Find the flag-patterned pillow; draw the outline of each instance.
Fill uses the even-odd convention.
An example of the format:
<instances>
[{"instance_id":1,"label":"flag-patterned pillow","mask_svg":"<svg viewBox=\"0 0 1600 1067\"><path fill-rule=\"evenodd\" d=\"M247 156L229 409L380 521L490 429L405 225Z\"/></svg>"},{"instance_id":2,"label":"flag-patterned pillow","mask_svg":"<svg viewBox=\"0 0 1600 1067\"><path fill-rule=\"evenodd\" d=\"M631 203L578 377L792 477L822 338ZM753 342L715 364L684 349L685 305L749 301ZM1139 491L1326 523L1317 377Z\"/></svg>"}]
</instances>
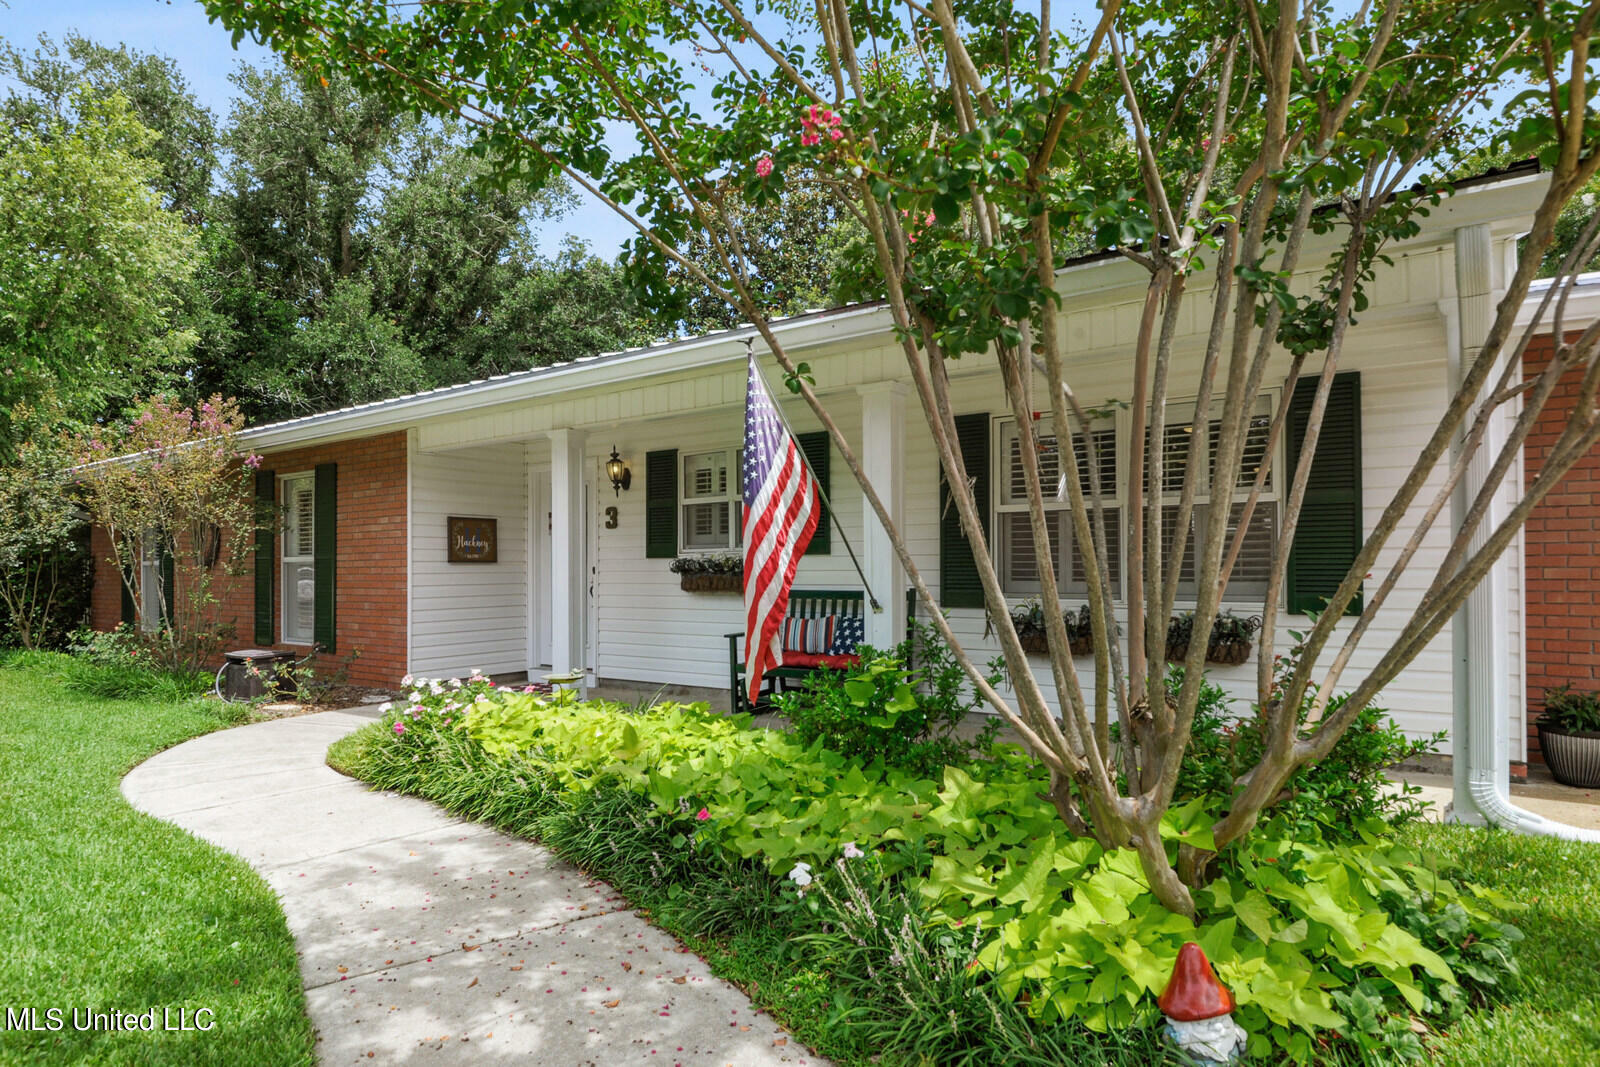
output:
<instances>
[{"instance_id":1,"label":"flag-patterned pillow","mask_svg":"<svg viewBox=\"0 0 1600 1067\"><path fill-rule=\"evenodd\" d=\"M864 638L864 619L859 616L841 616L838 620L834 628L832 641L827 651L834 655L855 655Z\"/></svg>"},{"instance_id":2,"label":"flag-patterned pillow","mask_svg":"<svg viewBox=\"0 0 1600 1067\"><path fill-rule=\"evenodd\" d=\"M782 622L781 637L783 650L816 654L826 652L833 642L836 617L829 615L809 618L787 616Z\"/></svg>"}]
</instances>

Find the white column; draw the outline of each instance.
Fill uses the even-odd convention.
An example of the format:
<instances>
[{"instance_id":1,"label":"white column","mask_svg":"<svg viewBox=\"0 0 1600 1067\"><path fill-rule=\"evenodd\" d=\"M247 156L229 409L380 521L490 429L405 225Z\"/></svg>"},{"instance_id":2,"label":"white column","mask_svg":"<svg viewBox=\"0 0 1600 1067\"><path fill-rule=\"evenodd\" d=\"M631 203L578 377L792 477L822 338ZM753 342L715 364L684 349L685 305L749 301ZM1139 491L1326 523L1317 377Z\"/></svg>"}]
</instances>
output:
<instances>
[{"instance_id":1,"label":"white column","mask_svg":"<svg viewBox=\"0 0 1600 1067\"><path fill-rule=\"evenodd\" d=\"M585 435L579 431L564 429L550 432L551 450L551 570L550 581L551 595L552 671L581 670L586 665L584 648L587 623L587 573L584 508L584 477Z\"/></svg>"},{"instance_id":2,"label":"white column","mask_svg":"<svg viewBox=\"0 0 1600 1067\"><path fill-rule=\"evenodd\" d=\"M896 527L904 529L905 385L897 382L880 382L857 387L862 399L862 438L861 459L863 470ZM905 574L889 537L863 493L863 523L861 563L869 586L883 608L880 612L866 611L865 642L877 648L891 648L906 636Z\"/></svg>"}]
</instances>

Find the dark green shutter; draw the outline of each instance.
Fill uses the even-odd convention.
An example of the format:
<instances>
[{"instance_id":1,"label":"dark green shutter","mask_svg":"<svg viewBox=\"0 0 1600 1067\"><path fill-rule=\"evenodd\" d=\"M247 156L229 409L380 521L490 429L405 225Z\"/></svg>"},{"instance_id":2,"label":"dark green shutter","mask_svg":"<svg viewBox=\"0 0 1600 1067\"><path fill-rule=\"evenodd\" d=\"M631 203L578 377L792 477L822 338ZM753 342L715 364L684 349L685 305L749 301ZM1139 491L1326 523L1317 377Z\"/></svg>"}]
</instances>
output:
<instances>
[{"instance_id":1,"label":"dark green shutter","mask_svg":"<svg viewBox=\"0 0 1600 1067\"><path fill-rule=\"evenodd\" d=\"M949 486L941 469L940 494L940 600L943 606L955 608L984 607L984 595L972 549L961 527L960 517L951 497ZM974 479L974 496L982 529L986 539L989 532L990 439L988 413L978 413L955 417L958 444L968 475Z\"/></svg>"},{"instance_id":2,"label":"dark green shutter","mask_svg":"<svg viewBox=\"0 0 1600 1067\"><path fill-rule=\"evenodd\" d=\"M137 612L133 594L130 589L131 573L130 569L119 566L119 577L121 616L121 622L133 627L137 622Z\"/></svg>"},{"instance_id":3,"label":"dark green shutter","mask_svg":"<svg viewBox=\"0 0 1600 1067\"><path fill-rule=\"evenodd\" d=\"M1299 614L1322 610L1346 575L1363 542L1361 472L1360 374L1356 372L1337 373L1332 383L1290 555L1287 574L1286 601L1289 612ZM1300 457L1318 381L1316 377L1304 377L1297 383L1288 418L1288 462L1284 481L1291 479ZM1358 592L1346 614L1360 614L1362 599Z\"/></svg>"},{"instance_id":4,"label":"dark green shutter","mask_svg":"<svg viewBox=\"0 0 1600 1067\"><path fill-rule=\"evenodd\" d=\"M831 494L829 466L831 451L831 442L827 430L797 434L796 439L799 447L819 482L823 495ZM825 555L831 553L831 536L832 514L824 509L805 555Z\"/></svg>"},{"instance_id":5,"label":"dark green shutter","mask_svg":"<svg viewBox=\"0 0 1600 1067\"><path fill-rule=\"evenodd\" d=\"M647 452L646 458L646 558L675 558L678 551L678 451L674 449Z\"/></svg>"},{"instance_id":6,"label":"dark green shutter","mask_svg":"<svg viewBox=\"0 0 1600 1067\"><path fill-rule=\"evenodd\" d=\"M336 652L336 566L337 492L336 463L318 464L315 469L313 535L314 599L313 640L324 652Z\"/></svg>"},{"instance_id":7,"label":"dark green shutter","mask_svg":"<svg viewBox=\"0 0 1600 1067\"><path fill-rule=\"evenodd\" d=\"M173 554L167 551L164 544L158 546L158 555L161 611L160 624L163 628L171 626L175 605L174 601L176 594L175 567Z\"/></svg>"},{"instance_id":8,"label":"dark green shutter","mask_svg":"<svg viewBox=\"0 0 1600 1067\"><path fill-rule=\"evenodd\" d=\"M254 594L254 640L258 645L269 646L274 643L274 574L275 570L274 547L277 529L276 512L276 476L272 470L258 470L255 475L256 511Z\"/></svg>"}]
</instances>

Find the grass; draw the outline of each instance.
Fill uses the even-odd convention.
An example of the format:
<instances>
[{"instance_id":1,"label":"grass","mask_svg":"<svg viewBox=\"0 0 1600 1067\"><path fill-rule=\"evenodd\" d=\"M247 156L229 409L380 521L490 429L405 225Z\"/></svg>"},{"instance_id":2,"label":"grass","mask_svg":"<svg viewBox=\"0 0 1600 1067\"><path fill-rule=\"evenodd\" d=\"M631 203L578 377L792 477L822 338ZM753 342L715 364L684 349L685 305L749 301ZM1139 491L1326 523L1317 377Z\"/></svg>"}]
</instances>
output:
<instances>
[{"instance_id":1,"label":"grass","mask_svg":"<svg viewBox=\"0 0 1600 1067\"><path fill-rule=\"evenodd\" d=\"M1465 880L1496 889L1529 907L1512 919L1526 934L1517 954L1525 985L1518 997L1491 1010L1476 1012L1459 1023L1435 1045L1435 1063L1465 1067L1531 1064L1588 1067L1600 1062L1600 846L1465 827L1425 824L1406 829L1407 838L1438 855L1442 863L1459 867Z\"/></svg>"},{"instance_id":2,"label":"grass","mask_svg":"<svg viewBox=\"0 0 1600 1067\"><path fill-rule=\"evenodd\" d=\"M0 1032L0 1063L302 1065L313 1062L313 1033L305 1009L294 946L277 900L264 881L241 860L128 806L118 790L122 774L154 753L224 725L215 706L203 700L109 700L68 689L71 662L60 656L21 653L0 661L0 1010L26 1008L63 1010L65 1026L59 1032ZM211 1010L216 1025L210 1031L74 1032L73 1009L133 1013L167 1009L175 1026L179 1010Z\"/></svg>"}]
</instances>

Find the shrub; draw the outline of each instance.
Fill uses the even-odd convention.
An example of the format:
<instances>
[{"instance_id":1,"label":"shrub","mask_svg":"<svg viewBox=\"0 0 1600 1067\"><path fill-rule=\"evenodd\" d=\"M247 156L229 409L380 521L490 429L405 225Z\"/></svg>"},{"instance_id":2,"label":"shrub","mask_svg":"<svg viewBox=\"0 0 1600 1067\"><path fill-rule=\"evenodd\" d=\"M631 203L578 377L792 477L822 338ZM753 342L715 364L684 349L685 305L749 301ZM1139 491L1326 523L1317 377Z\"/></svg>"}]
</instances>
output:
<instances>
[{"instance_id":1,"label":"shrub","mask_svg":"<svg viewBox=\"0 0 1600 1067\"><path fill-rule=\"evenodd\" d=\"M809 676L800 690L777 697L775 703L803 744L818 743L862 764L877 760L935 778L946 764L962 762L991 744L1000 722L990 718L971 740L960 737L957 731L975 705L956 657L930 626L913 624L911 635L889 654L862 645L859 664L844 671L817 670Z\"/></svg>"},{"instance_id":2,"label":"shrub","mask_svg":"<svg viewBox=\"0 0 1600 1067\"><path fill-rule=\"evenodd\" d=\"M1569 684L1545 690L1543 722L1565 732L1591 732L1600 731L1600 693L1572 691Z\"/></svg>"},{"instance_id":3,"label":"shrub","mask_svg":"<svg viewBox=\"0 0 1600 1067\"><path fill-rule=\"evenodd\" d=\"M1324 835L1341 840L1357 840L1356 826L1377 819L1397 827L1424 815L1426 805L1415 799L1416 788L1395 786L1384 776L1385 769L1435 751L1446 735L1442 732L1423 738L1409 738L1381 707L1366 707L1326 758L1297 770L1271 811L1274 817L1300 824L1315 824ZM1235 781L1259 760L1265 739L1265 720L1257 713L1245 719L1234 718L1229 709L1230 699L1222 688L1206 680L1202 685L1189 746L1174 795L1181 801L1205 795L1224 802L1232 793ZM1183 669L1175 666L1168 671L1168 688L1182 686ZM1312 689L1301 711L1301 722L1308 714L1316 692ZM1343 694L1329 701L1330 714L1345 702Z\"/></svg>"},{"instance_id":4,"label":"shrub","mask_svg":"<svg viewBox=\"0 0 1600 1067\"><path fill-rule=\"evenodd\" d=\"M70 648L73 658L67 661L65 682L70 688L97 696L114 699L146 699L175 701L204 694L211 688L212 677L202 672L167 669L159 656L152 651L151 637L124 624L109 633L83 629L73 632Z\"/></svg>"}]
</instances>

